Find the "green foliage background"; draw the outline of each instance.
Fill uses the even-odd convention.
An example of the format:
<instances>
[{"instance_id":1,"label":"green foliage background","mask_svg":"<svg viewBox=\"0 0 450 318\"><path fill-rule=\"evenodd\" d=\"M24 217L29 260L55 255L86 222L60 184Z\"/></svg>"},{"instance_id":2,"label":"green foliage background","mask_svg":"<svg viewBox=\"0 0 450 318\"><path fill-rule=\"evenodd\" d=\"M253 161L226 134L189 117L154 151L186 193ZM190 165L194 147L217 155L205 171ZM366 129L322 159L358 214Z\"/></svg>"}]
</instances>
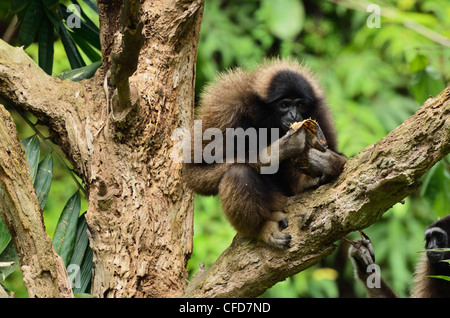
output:
<instances>
[{"instance_id":1,"label":"green foliage background","mask_svg":"<svg viewBox=\"0 0 450 318\"><path fill-rule=\"evenodd\" d=\"M276 56L289 57L304 61L321 79L336 122L340 151L351 158L363 148L379 140L413 114L430 95L434 96L449 84L450 0L428 0L372 1L382 7L379 27L370 27L377 19L372 12L367 12L363 1L341 1L339 5L328 1L298 0L206 0L198 53L196 93L197 98L206 83L214 79L216 73L235 66L250 66L267 57ZM401 296L408 296L412 281L414 267L424 246L423 233L426 226L438 218L450 213L450 161L448 156L423 177L421 190L390 209L378 223L365 230L372 240L382 276ZM354 281L351 265L346 256L346 247L337 242L338 246L335 253L317 265L276 285L265 293L262 297L365 297L362 286ZM235 233L222 215L218 198L195 196L194 252L187 266L191 277L203 262L208 269L229 244ZM52 237L61 210L77 188L58 160L54 160L53 180L44 214L47 230ZM52 74L56 75L71 68L61 41L56 38ZM7 288L16 292L17 297L26 297L20 277L21 272L17 271L3 283ZM16 115L21 140L34 133ZM8 22L12 17L7 15L10 1L0 3L0 20ZM35 42L26 49L38 61L38 46ZM95 60L88 58L81 49L81 54L88 65ZM85 211L86 203L82 201L81 211ZM429 38L442 39L441 44Z\"/></svg>"}]
</instances>

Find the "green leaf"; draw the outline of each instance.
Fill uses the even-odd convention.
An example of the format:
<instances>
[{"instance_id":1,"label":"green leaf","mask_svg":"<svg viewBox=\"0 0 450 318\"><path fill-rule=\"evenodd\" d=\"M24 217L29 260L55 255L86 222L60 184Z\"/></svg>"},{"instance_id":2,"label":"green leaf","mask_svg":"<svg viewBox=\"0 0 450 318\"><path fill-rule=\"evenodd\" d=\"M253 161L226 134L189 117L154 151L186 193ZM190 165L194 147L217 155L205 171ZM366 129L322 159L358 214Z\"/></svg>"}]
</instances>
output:
<instances>
[{"instance_id":1,"label":"green leaf","mask_svg":"<svg viewBox=\"0 0 450 318\"><path fill-rule=\"evenodd\" d=\"M274 0L264 0L260 11L262 20L265 22L270 32L282 40L291 40L299 34L303 28L305 20L305 14L303 5L300 1L282 0L272 1Z\"/></svg>"},{"instance_id":2,"label":"green leaf","mask_svg":"<svg viewBox=\"0 0 450 318\"><path fill-rule=\"evenodd\" d=\"M22 140L21 142L24 148L28 163L30 167L30 172L31 180L34 182L35 181L39 163L40 155L40 149L38 137L34 135Z\"/></svg>"},{"instance_id":3,"label":"green leaf","mask_svg":"<svg viewBox=\"0 0 450 318\"><path fill-rule=\"evenodd\" d=\"M428 64L428 59L422 54L417 54L411 61L409 67L410 65L410 69L411 73L419 72L424 70Z\"/></svg>"},{"instance_id":4,"label":"green leaf","mask_svg":"<svg viewBox=\"0 0 450 318\"><path fill-rule=\"evenodd\" d=\"M71 32L70 35L74 41L78 46L86 55L93 62L101 60L101 56L95 49L90 46L88 42L81 36L77 32ZM79 29L75 29L73 30L77 30Z\"/></svg>"},{"instance_id":5,"label":"green leaf","mask_svg":"<svg viewBox=\"0 0 450 318\"><path fill-rule=\"evenodd\" d=\"M80 216L78 221L76 238L72 255L69 264L77 265L81 267L87 248L89 245L89 241L87 233L87 225L84 214Z\"/></svg>"},{"instance_id":6,"label":"green leaf","mask_svg":"<svg viewBox=\"0 0 450 318\"><path fill-rule=\"evenodd\" d=\"M89 19L83 11L80 11L81 16L84 20L80 19L80 28L70 28L71 32L76 34L97 49L101 50L99 35L99 30L97 26L91 21ZM65 20L67 25L67 19L71 17L74 13L69 10L69 12L67 11L67 7L61 4L60 5L60 10L63 20ZM74 37L74 40L78 43Z\"/></svg>"},{"instance_id":7,"label":"green leaf","mask_svg":"<svg viewBox=\"0 0 450 318\"><path fill-rule=\"evenodd\" d=\"M12 15L17 13L20 11L24 10L24 9L30 1L35 1L33 0L13 0L9 9L8 16L12 16Z\"/></svg>"},{"instance_id":8,"label":"green leaf","mask_svg":"<svg viewBox=\"0 0 450 318\"><path fill-rule=\"evenodd\" d=\"M99 13L98 11L98 7L96 2L91 0L83 0L92 10L98 14ZM73 0L72 2L74 2Z\"/></svg>"},{"instance_id":9,"label":"green leaf","mask_svg":"<svg viewBox=\"0 0 450 318\"><path fill-rule=\"evenodd\" d=\"M58 15L58 6L51 6L49 7L45 7L44 10L48 20L50 21L53 26L54 30L59 30L60 22L61 24L61 19Z\"/></svg>"},{"instance_id":10,"label":"green leaf","mask_svg":"<svg viewBox=\"0 0 450 318\"><path fill-rule=\"evenodd\" d=\"M63 260L66 268L68 264L71 257L73 248L75 241L77 230L78 216L80 212L80 195L78 191L68 200L62 212L58 221L52 242L56 252L60 255Z\"/></svg>"},{"instance_id":11,"label":"green leaf","mask_svg":"<svg viewBox=\"0 0 450 318\"><path fill-rule=\"evenodd\" d=\"M82 293L87 292L87 287L89 286L91 279L93 265L92 256L93 258L92 251L89 246L89 239L87 233L87 224L85 218L84 214L79 218L77 232L77 236L72 256L69 265L70 266L76 265L76 267L71 267L79 270L78 274L80 275L74 279L76 284L73 288L73 293Z\"/></svg>"},{"instance_id":12,"label":"green leaf","mask_svg":"<svg viewBox=\"0 0 450 318\"><path fill-rule=\"evenodd\" d=\"M74 293L74 298L96 298L93 295L86 293Z\"/></svg>"},{"instance_id":13,"label":"green leaf","mask_svg":"<svg viewBox=\"0 0 450 318\"><path fill-rule=\"evenodd\" d=\"M35 190L38 197L39 203L42 211L44 210L48 196L51 184L53 173L53 162L52 157L49 153L39 164L39 166L34 184Z\"/></svg>"},{"instance_id":14,"label":"green leaf","mask_svg":"<svg viewBox=\"0 0 450 318\"><path fill-rule=\"evenodd\" d=\"M412 73L411 80L411 89L417 103L422 104L431 96L435 96L441 92L445 88L445 84L440 73L429 64L428 60L425 56L421 54L417 54L410 62L410 69Z\"/></svg>"},{"instance_id":15,"label":"green leaf","mask_svg":"<svg viewBox=\"0 0 450 318\"><path fill-rule=\"evenodd\" d=\"M442 280L450 281L450 276L434 275L436 276L429 276L427 277L433 278L444 279Z\"/></svg>"},{"instance_id":16,"label":"green leaf","mask_svg":"<svg viewBox=\"0 0 450 318\"><path fill-rule=\"evenodd\" d=\"M39 45L38 56L39 65L47 74L51 75L53 66L54 46L54 29L49 19L45 18L42 21L41 26L39 31L38 40Z\"/></svg>"},{"instance_id":17,"label":"green leaf","mask_svg":"<svg viewBox=\"0 0 450 318\"><path fill-rule=\"evenodd\" d=\"M62 20L59 27L59 33L68 58L70 64L72 69L74 69L86 66L86 65L76 45L73 40L70 36ZM64 16L64 11L62 5L58 7L59 16Z\"/></svg>"},{"instance_id":18,"label":"green leaf","mask_svg":"<svg viewBox=\"0 0 450 318\"><path fill-rule=\"evenodd\" d=\"M97 35L99 33L99 29L95 23L91 21L91 20L80 6L81 11L80 13L83 19L89 26L92 30L96 30ZM92 7L92 2L89 2L89 4L86 0L85 3L87 3L91 10L95 12L97 16L99 15L98 10L97 4L94 1L93 5L94 4ZM73 0L72 1L72 3L79 5L78 2L79 1Z\"/></svg>"},{"instance_id":19,"label":"green leaf","mask_svg":"<svg viewBox=\"0 0 450 318\"><path fill-rule=\"evenodd\" d=\"M80 80L91 78L95 73L102 63L101 61L98 61L86 66L76 69L61 73L61 74L57 76L58 78L65 79L69 79L73 81L82 81Z\"/></svg>"},{"instance_id":20,"label":"green leaf","mask_svg":"<svg viewBox=\"0 0 450 318\"><path fill-rule=\"evenodd\" d=\"M0 219L0 254L2 253L7 246L11 240L11 237L7 228L5 224Z\"/></svg>"},{"instance_id":21,"label":"green leaf","mask_svg":"<svg viewBox=\"0 0 450 318\"><path fill-rule=\"evenodd\" d=\"M88 246L86 250L86 251L80 271L80 286L78 287L76 286L73 290L74 293L82 293L87 292L91 282L92 273L93 265L93 253L90 247Z\"/></svg>"},{"instance_id":22,"label":"green leaf","mask_svg":"<svg viewBox=\"0 0 450 318\"><path fill-rule=\"evenodd\" d=\"M56 8L59 2L59 0L41 0L46 8L50 10L56 10Z\"/></svg>"},{"instance_id":23,"label":"green leaf","mask_svg":"<svg viewBox=\"0 0 450 318\"><path fill-rule=\"evenodd\" d=\"M30 1L27 7L26 7L24 16L19 32L19 45L21 46L28 47L34 40L42 20L44 16L44 12L43 7L41 1Z\"/></svg>"}]
</instances>

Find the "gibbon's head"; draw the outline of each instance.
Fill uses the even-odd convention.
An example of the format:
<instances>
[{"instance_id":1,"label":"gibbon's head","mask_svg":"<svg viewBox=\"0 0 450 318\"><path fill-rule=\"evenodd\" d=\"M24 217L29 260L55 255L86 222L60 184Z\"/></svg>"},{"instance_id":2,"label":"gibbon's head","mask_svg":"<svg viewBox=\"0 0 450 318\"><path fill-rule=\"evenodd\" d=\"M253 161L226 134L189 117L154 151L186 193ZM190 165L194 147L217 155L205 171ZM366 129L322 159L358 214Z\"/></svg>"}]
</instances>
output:
<instances>
[{"instance_id":1,"label":"gibbon's head","mask_svg":"<svg viewBox=\"0 0 450 318\"><path fill-rule=\"evenodd\" d=\"M292 124L309 118L318 119L318 114L322 111L324 99L323 92L313 74L305 67L297 62L286 60L275 60L267 62L255 70L254 90L259 97L272 111L277 118L283 131L287 132Z\"/></svg>"},{"instance_id":2,"label":"gibbon's head","mask_svg":"<svg viewBox=\"0 0 450 318\"><path fill-rule=\"evenodd\" d=\"M427 250L426 254L428 259L431 263L435 263L445 259L450 259L450 252L428 251L428 250L432 249L449 248L450 219L450 215L447 215L429 226L425 232L425 237L426 243L425 247Z\"/></svg>"}]
</instances>

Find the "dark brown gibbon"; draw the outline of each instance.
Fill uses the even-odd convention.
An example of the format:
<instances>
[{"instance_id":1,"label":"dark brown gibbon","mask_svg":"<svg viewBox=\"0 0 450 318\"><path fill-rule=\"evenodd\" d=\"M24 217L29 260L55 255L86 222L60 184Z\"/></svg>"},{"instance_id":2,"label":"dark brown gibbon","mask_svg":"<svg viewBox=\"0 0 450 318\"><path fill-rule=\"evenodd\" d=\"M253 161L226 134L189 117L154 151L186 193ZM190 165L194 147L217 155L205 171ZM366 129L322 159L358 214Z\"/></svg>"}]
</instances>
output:
<instances>
[{"instance_id":1,"label":"dark brown gibbon","mask_svg":"<svg viewBox=\"0 0 450 318\"><path fill-rule=\"evenodd\" d=\"M445 276L450 277L450 252L442 252L435 249L448 249L450 246L449 238L450 232L450 214L429 225L425 232L425 244L426 254L419 260L416 270L414 284L411 295L412 298L450 298L450 282L444 279L432 276ZM369 296L373 298L395 298L397 296L387 284L380 278L380 284L377 286L369 286L368 282L374 274L372 270L368 267L374 264L375 258L371 242L367 238L353 243L354 245L349 247L349 254L355 269L355 277L362 282Z\"/></svg>"},{"instance_id":2,"label":"dark brown gibbon","mask_svg":"<svg viewBox=\"0 0 450 318\"><path fill-rule=\"evenodd\" d=\"M336 135L333 122L321 88L312 73L304 66L297 62L285 60L273 60L247 71L238 68L218 76L216 82L208 86L200 98L200 110L201 130L203 138L201 148L205 153L212 138L207 130L223 133L222 149L211 152L216 160L194 160L194 153L191 162L183 164L183 177L191 189L200 195L215 195L219 194L224 212L227 218L240 235L260 240L279 248L286 248L291 240L291 235L281 232L288 226L283 208L287 197L300 193L309 188L319 186L341 173L347 157L337 153ZM311 118L318 123L328 143L328 149L321 151L309 146L303 129L296 133L292 133L291 124ZM242 143L235 129L230 142L229 128L240 129L246 133ZM277 170L262 174L262 167L275 165ZM297 162L299 158L307 162L308 169L302 169ZM251 161L255 146L259 146L256 159ZM243 150L245 156L239 155L239 149Z\"/></svg>"}]
</instances>

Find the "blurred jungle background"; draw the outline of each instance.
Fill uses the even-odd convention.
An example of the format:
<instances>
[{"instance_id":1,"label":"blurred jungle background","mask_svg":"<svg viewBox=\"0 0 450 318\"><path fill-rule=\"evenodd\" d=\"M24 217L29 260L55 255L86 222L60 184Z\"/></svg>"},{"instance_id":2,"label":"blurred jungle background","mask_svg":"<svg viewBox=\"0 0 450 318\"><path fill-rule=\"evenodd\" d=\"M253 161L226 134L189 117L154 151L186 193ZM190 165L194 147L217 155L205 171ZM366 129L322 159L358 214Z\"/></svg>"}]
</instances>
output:
<instances>
[{"instance_id":1,"label":"blurred jungle background","mask_svg":"<svg viewBox=\"0 0 450 318\"><path fill-rule=\"evenodd\" d=\"M235 66L250 66L272 56L289 57L303 61L320 77L336 122L340 151L350 157L356 155L360 150L382 138L416 111L429 96L436 96L450 82L450 0L355 1L269 0L206 0L198 53L196 97L207 82L213 80L216 73ZM98 68L100 57L95 36L98 19L95 1L59 1L59 21L48 21L30 13L30 6L44 6L58 1L36 0L2 0L0 4L0 36L10 44L26 46L26 51L48 73L56 76L72 69ZM414 268L424 244L423 234L425 227L438 218L450 213L450 161L448 156L424 175L420 190L391 208L378 223L365 230L371 239L382 276L400 296L408 296L412 282ZM362 286L354 280L352 267L347 257L347 245L337 241L336 252L320 263L272 287L261 297L366 297ZM194 251L188 265L190 276L196 273L200 266L210 267L231 241L235 232L222 216L219 198L195 196ZM53 176L44 215L47 232L53 237L58 219L65 204L78 189L69 169L57 157L58 150L48 150L41 139L41 159L50 153L53 158ZM0 283L19 297L27 297L18 268L4 280L0 276ZM21 116L12 110L21 140L36 134L32 124L37 122L28 114ZM80 5L83 25L79 30L67 28L68 15L63 11L72 4ZM63 20L66 27L45 35L45 30L50 30ZM86 211L86 203L82 198L80 212ZM37 126L45 137L45 127ZM359 238L355 232L351 239Z\"/></svg>"}]
</instances>

